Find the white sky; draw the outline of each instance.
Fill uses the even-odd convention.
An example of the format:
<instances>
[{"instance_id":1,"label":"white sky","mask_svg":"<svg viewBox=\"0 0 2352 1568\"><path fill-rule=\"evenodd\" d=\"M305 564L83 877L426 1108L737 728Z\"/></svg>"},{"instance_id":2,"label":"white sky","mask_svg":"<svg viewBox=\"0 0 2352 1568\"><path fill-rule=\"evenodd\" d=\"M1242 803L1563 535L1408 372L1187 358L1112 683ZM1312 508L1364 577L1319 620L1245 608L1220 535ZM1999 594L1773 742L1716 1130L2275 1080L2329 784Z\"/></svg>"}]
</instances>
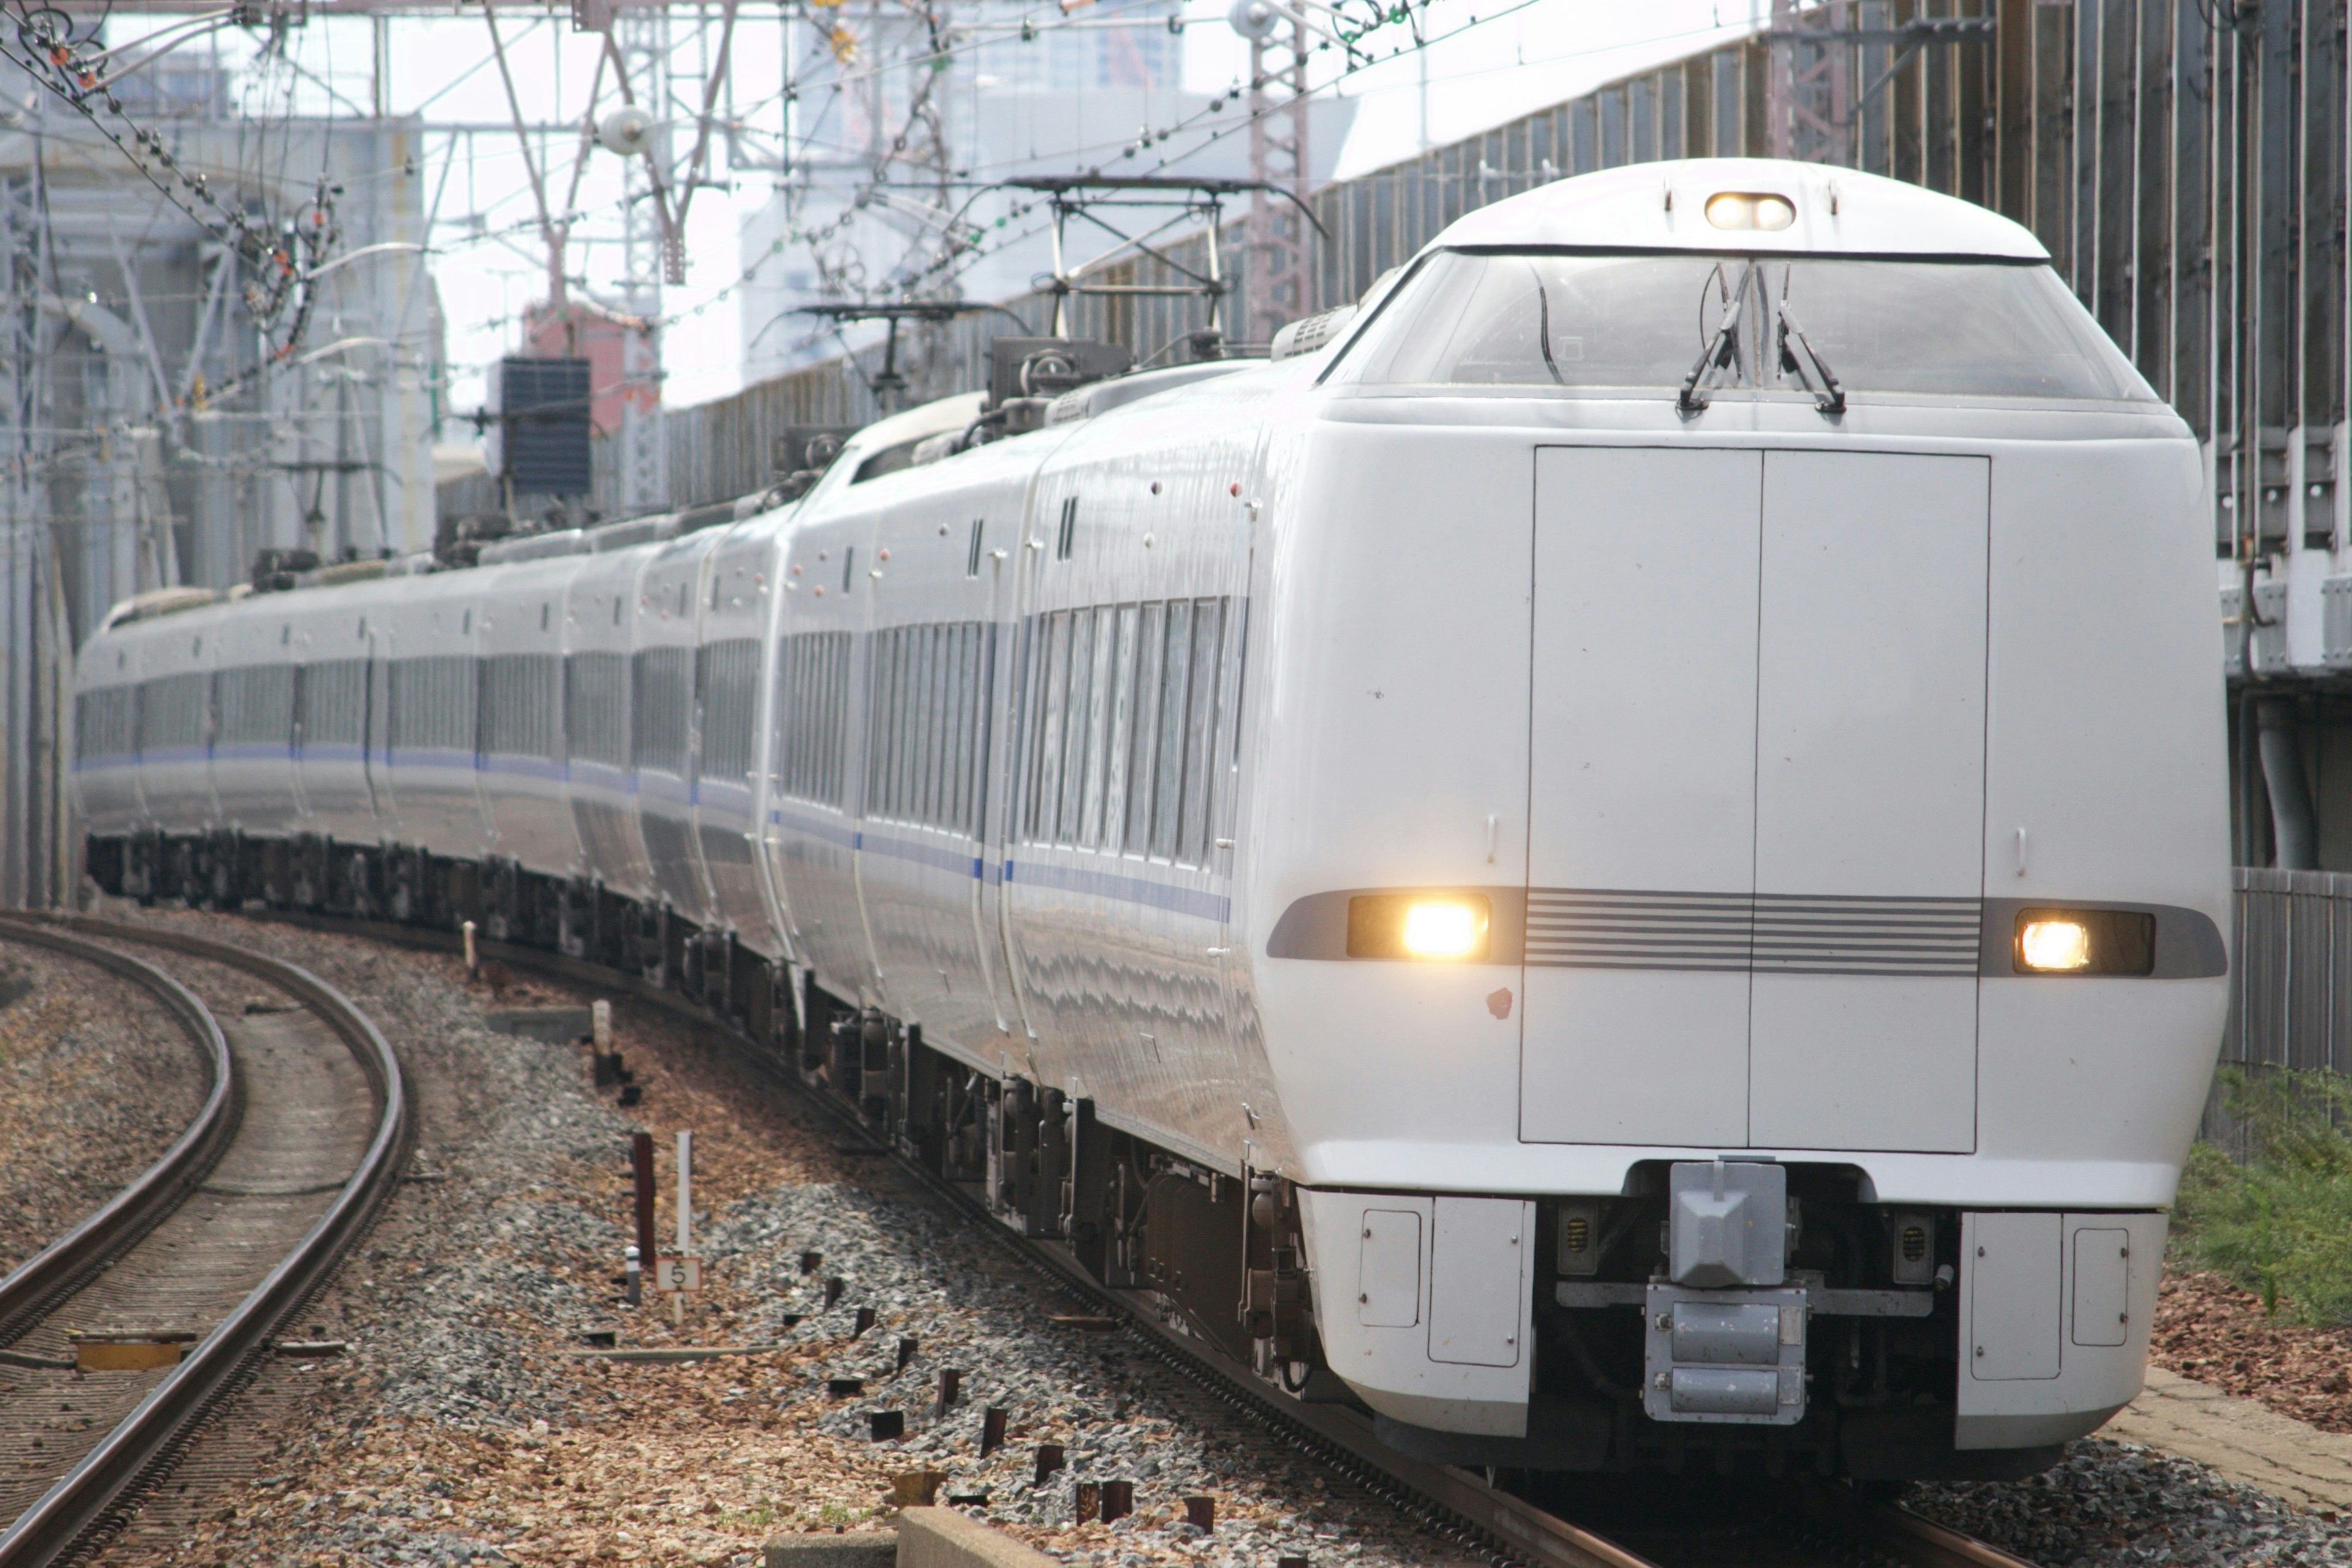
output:
<instances>
[{"instance_id":1,"label":"white sky","mask_svg":"<svg viewBox=\"0 0 2352 1568\"><path fill-rule=\"evenodd\" d=\"M425 203L438 213L434 262L447 324L451 408L478 405L482 365L519 345L523 307L545 294L545 266L530 188L483 18L400 18L389 23L392 110L478 128L471 136L428 135L423 163ZM1745 31L1757 0L1433 0L1432 33L1462 32L1426 49L1428 138L1441 145ZM666 401L675 407L725 395L740 387L740 328L730 287L741 275L737 224L771 195L771 176L758 170L728 170L722 148L713 148L714 186L695 192L687 226L688 284L664 290L664 312L681 315L665 335ZM373 35L365 19L319 20L289 35L287 65L247 75L249 110L361 113L372 107ZM504 12L499 26L525 120L579 122L602 40L572 32L561 10L553 19ZM1407 53L1327 88L1361 103L1338 172L1345 177L1410 157L1421 148L1422 61ZM569 270L598 293L614 294L623 271L619 236L620 163L612 154L592 150L583 167ZM746 6L737 24L733 77L738 115L780 130L782 35L774 11ZM1247 48L1224 22L1226 0L1192 0L1185 5L1185 87L1214 93L1246 70ZM571 181L577 132L534 138L532 154L558 206ZM250 58L251 37L233 30L219 35L230 59ZM701 59L692 41L677 49L677 68L698 72ZM693 39L691 12L675 11L674 38ZM1046 0L1033 7L1042 27L1059 20L1059 7ZM116 25L116 42L147 28ZM608 79L601 103L618 106ZM1374 39L1407 37L1392 26Z\"/></svg>"}]
</instances>

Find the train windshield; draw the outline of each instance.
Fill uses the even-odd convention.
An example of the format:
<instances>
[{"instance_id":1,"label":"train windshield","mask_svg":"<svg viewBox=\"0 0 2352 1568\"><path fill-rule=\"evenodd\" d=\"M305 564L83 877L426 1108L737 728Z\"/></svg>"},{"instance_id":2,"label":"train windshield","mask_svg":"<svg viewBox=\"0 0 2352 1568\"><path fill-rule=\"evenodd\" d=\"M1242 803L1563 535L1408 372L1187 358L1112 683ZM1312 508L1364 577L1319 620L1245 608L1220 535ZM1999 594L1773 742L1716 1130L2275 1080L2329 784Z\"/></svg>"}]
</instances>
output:
<instances>
[{"instance_id":1,"label":"train windshield","mask_svg":"<svg viewBox=\"0 0 2352 1568\"><path fill-rule=\"evenodd\" d=\"M1337 370L1334 379L1365 384L1677 389L1697 370L1707 389L1756 388L1820 394L1824 374L1843 392L2108 400L2157 401L2154 392L2045 265L1798 258L1444 252L1419 268Z\"/></svg>"}]
</instances>

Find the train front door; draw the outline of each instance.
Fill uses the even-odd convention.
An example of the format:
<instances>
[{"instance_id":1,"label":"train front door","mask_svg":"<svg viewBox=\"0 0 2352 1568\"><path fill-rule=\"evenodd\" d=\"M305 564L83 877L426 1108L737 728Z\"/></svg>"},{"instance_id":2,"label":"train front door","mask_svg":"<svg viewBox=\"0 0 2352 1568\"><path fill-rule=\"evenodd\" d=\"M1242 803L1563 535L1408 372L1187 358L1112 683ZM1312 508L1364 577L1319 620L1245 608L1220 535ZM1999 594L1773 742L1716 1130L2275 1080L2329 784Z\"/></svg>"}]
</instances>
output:
<instances>
[{"instance_id":1,"label":"train front door","mask_svg":"<svg viewBox=\"0 0 2352 1568\"><path fill-rule=\"evenodd\" d=\"M1542 449L1536 455L1529 847L1520 1135L1528 1141L1693 1146L1966 1151L1974 1143L1977 927L1981 867L1989 464L1984 458L1800 451L1621 447Z\"/></svg>"}]
</instances>

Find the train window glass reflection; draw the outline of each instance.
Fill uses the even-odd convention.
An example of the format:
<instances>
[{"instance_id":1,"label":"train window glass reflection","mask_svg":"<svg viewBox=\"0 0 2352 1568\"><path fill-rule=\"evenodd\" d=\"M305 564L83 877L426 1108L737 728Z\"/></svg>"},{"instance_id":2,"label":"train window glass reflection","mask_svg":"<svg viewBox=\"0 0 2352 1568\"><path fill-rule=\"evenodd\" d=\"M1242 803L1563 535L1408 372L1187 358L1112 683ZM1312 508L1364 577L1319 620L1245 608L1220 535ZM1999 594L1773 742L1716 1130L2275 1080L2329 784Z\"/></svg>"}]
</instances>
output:
<instances>
[{"instance_id":1,"label":"train window glass reflection","mask_svg":"<svg viewBox=\"0 0 2352 1568\"><path fill-rule=\"evenodd\" d=\"M2152 390L2046 265L1760 258L1755 267L1760 305L1743 318L1737 373L1721 373L1716 385L1803 390L1773 350L1781 301L1801 316L1805 335L1849 392L2155 401ZM1748 265L1746 258L1444 253L1423 267L1333 376L1366 384L1675 387L1707 346Z\"/></svg>"}]
</instances>

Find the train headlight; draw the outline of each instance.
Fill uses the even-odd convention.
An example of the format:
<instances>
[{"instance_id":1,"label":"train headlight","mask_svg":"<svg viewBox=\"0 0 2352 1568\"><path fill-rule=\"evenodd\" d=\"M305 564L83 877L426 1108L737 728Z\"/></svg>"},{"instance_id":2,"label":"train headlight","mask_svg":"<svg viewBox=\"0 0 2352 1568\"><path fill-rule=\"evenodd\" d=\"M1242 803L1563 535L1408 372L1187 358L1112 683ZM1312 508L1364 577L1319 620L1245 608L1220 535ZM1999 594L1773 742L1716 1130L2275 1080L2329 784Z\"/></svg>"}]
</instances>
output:
<instances>
[{"instance_id":1,"label":"train headlight","mask_svg":"<svg viewBox=\"0 0 2352 1568\"><path fill-rule=\"evenodd\" d=\"M1347 955L1352 958L1402 959L1431 961L1476 961L1485 959L1489 949L1491 910L1488 899L1481 895L1433 894L1381 894L1352 896L1349 901Z\"/></svg>"},{"instance_id":2,"label":"train headlight","mask_svg":"<svg viewBox=\"0 0 2352 1568\"><path fill-rule=\"evenodd\" d=\"M1789 228L1794 223L1795 209L1789 198L1774 194L1724 192L1711 196L1705 205L1705 214L1710 225L1720 229L1776 232Z\"/></svg>"},{"instance_id":3,"label":"train headlight","mask_svg":"<svg viewBox=\"0 0 2352 1568\"><path fill-rule=\"evenodd\" d=\"M2089 930L2077 921L2053 917L2024 922L2019 933L2019 955L2027 969L2044 972L2076 972L2087 968L2092 961Z\"/></svg>"},{"instance_id":4,"label":"train headlight","mask_svg":"<svg viewBox=\"0 0 2352 1568\"><path fill-rule=\"evenodd\" d=\"M2099 910L2024 909L2017 917L2014 946L2015 968L2021 973L2060 975L2146 975L2154 971L2154 915L2142 911Z\"/></svg>"}]
</instances>

